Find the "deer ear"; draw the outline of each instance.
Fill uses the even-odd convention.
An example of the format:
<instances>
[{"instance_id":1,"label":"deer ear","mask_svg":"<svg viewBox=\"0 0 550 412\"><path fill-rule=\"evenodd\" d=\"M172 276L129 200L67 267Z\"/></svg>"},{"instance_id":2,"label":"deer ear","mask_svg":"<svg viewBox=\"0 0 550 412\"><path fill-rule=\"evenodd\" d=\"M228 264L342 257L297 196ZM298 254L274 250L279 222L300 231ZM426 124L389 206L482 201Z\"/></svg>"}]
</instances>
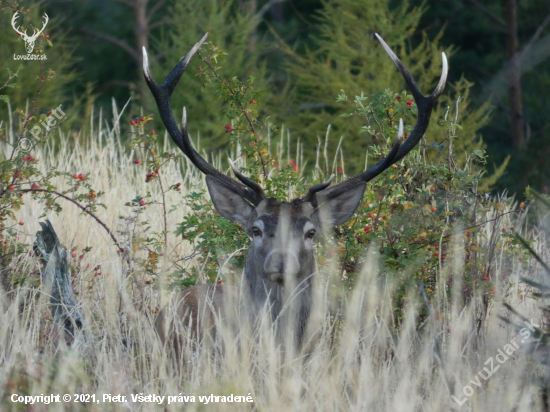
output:
<instances>
[{"instance_id":1,"label":"deer ear","mask_svg":"<svg viewBox=\"0 0 550 412\"><path fill-rule=\"evenodd\" d=\"M232 188L221 181L209 175L205 177L209 193L216 209L223 217L233 222L241 224L246 227L250 216L254 209L253 206Z\"/></svg>"},{"instance_id":2,"label":"deer ear","mask_svg":"<svg viewBox=\"0 0 550 412\"><path fill-rule=\"evenodd\" d=\"M366 182L361 181L348 185L342 186L340 185L328 188L316 194L319 205L320 222L328 222L323 226L332 227L337 226L342 224L349 220L359 205L366 188Z\"/></svg>"}]
</instances>

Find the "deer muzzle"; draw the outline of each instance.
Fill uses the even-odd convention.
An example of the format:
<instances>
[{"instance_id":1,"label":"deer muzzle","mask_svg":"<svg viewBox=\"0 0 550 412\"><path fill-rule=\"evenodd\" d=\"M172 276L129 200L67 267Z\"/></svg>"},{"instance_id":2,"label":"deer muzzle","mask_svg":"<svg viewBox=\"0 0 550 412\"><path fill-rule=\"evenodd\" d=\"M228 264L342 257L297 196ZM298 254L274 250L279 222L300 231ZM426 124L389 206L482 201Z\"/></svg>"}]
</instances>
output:
<instances>
[{"instance_id":1,"label":"deer muzzle","mask_svg":"<svg viewBox=\"0 0 550 412\"><path fill-rule=\"evenodd\" d=\"M278 249L269 253L264 263L264 269L268 279L281 285L283 285L285 277L289 276L291 277L296 275L300 269L300 264L297 255L291 251Z\"/></svg>"}]
</instances>

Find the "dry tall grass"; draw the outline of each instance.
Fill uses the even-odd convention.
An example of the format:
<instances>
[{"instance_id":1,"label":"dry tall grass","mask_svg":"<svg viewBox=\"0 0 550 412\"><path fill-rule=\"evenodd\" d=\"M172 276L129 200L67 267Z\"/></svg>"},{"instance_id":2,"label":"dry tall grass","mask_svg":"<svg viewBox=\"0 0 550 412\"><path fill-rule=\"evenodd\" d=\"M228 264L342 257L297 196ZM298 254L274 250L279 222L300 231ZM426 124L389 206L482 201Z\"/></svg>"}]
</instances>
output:
<instances>
[{"instance_id":1,"label":"dry tall grass","mask_svg":"<svg viewBox=\"0 0 550 412\"><path fill-rule=\"evenodd\" d=\"M92 246L92 251L85 256L82 267L101 265L104 275L95 278L89 270L76 274L78 298L87 322L86 339L81 335L75 347L54 347L47 295L32 286L33 279L8 295L0 293L0 410L32 410L28 405L11 402L11 395L94 394L99 403L34 403L32 411L89 411L228 410L342 411L543 410L541 396L535 380L544 367L528 353L519 336L515 338L519 348L485 381L478 373L488 376L486 361L491 357L497 367L496 355L518 332L497 318L506 314L501 302L507 302L524 315L541 325L540 313L528 287L518 281L521 275L536 278L538 272L525 273L525 264L502 252L496 259L495 283L496 293L481 324L477 323L483 310L481 299L476 297L463 309L459 301L448 301L444 292L447 275L461 272L460 235L455 236L455 260L448 259L439 274L442 286L433 304L434 315L418 327L419 291L412 289L404 323L395 326L391 311L394 285L384 282L377 270L375 253L370 254L354 289L343 295L338 284L340 271L334 262L329 276L320 274L317 279L316 304L310 328L311 341L303 351L295 352L292 345L281 345L269 320L250 325L244 316L218 319L218 341L213 345L207 340L197 345L190 341L180 360L175 360L159 342L152 327L153 313L136 312L136 302L144 299L149 310L159 305L159 291L125 275L124 263L104 229L73 206L65 203L62 215L47 214L66 248ZM112 229L126 228L131 210L123 204L149 189L158 200L156 185L146 185L143 170L132 163L135 157L120 144L120 130L116 122L112 129L100 120L87 140L77 134L62 136L60 148L47 147L34 154L44 171L54 167L61 171L86 174L96 190L106 192L101 201L108 207L97 214ZM19 241L31 244L39 227L40 206L29 199L16 216L26 225L13 227L19 231ZM202 186L202 177L187 163L174 164L162 174L167 181ZM195 396L194 401L169 403L132 402L132 394L171 396ZM143 215L155 232L163 229L162 206L150 204ZM169 217L169 231L188 211L181 201L181 193L170 192L167 203L180 206ZM212 401L207 404L199 396L251 396L254 403ZM13 269L27 270L38 263L26 253ZM126 396L126 402L103 402L104 394ZM464 399L465 384L474 392L461 407L451 398ZM493 231L501 231L501 223L486 227L488 240ZM541 235L536 250L544 253L546 245ZM506 226L521 227L521 222L505 221ZM181 254L191 253L181 244L176 251ZM176 238L170 233L169 244L176 248ZM120 235L129 250L129 237Z\"/></svg>"}]
</instances>

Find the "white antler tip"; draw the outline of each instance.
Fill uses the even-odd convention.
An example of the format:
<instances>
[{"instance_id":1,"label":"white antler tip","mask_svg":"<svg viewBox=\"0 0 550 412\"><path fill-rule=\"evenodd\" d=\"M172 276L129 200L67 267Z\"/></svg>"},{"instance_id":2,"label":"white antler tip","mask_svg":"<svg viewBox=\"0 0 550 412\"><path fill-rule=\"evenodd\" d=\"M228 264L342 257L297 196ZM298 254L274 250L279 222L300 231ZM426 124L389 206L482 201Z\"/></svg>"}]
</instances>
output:
<instances>
[{"instance_id":1,"label":"white antler tip","mask_svg":"<svg viewBox=\"0 0 550 412\"><path fill-rule=\"evenodd\" d=\"M442 53L442 64L443 70L442 68L443 73L447 73L448 69L448 61L445 53L443 51Z\"/></svg>"},{"instance_id":2,"label":"white antler tip","mask_svg":"<svg viewBox=\"0 0 550 412\"><path fill-rule=\"evenodd\" d=\"M147 78L150 78L150 74L148 64L148 55L145 46L142 47L143 63L143 67L144 73Z\"/></svg>"},{"instance_id":3,"label":"white antler tip","mask_svg":"<svg viewBox=\"0 0 550 412\"><path fill-rule=\"evenodd\" d=\"M399 121L399 125L398 130L396 143L399 144L401 144L402 140L403 140L404 130L403 120L402 117Z\"/></svg>"},{"instance_id":4,"label":"white antler tip","mask_svg":"<svg viewBox=\"0 0 550 412\"><path fill-rule=\"evenodd\" d=\"M183 129L186 129L187 124L187 120L186 107L183 107L182 120L182 125Z\"/></svg>"},{"instance_id":5,"label":"white antler tip","mask_svg":"<svg viewBox=\"0 0 550 412\"><path fill-rule=\"evenodd\" d=\"M333 173L326 183L331 184L335 177L335 173L334 175Z\"/></svg>"},{"instance_id":6,"label":"white antler tip","mask_svg":"<svg viewBox=\"0 0 550 412\"><path fill-rule=\"evenodd\" d=\"M235 174L239 174L239 172L232 160L232 159L228 157L228 158L230 165L230 166L232 170Z\"/></svg>"}]
</instances>

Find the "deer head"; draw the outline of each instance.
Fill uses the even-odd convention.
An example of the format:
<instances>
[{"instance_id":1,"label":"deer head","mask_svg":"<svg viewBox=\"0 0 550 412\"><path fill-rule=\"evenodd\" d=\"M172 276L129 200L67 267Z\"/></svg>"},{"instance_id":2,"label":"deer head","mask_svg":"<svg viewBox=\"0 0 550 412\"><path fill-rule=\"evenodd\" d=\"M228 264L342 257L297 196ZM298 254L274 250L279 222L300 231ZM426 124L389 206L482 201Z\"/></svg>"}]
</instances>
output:
<instances>
[{"instance_id":1,"label":"deer head","mask_svg":"<svg viewBox=\"0 0 550 412\"><path fill-rule=\"evenodd\" d=\"M442 53L443 66L441 78L433 93L426 97L422 94L411 74L380 36L376 35L378 39L403 76L411 90L418 108L418 119L413 131L403 144L403 125L401 120L397 138L390 153L369 169L331 187L334 176L324 183L312 186L305 197L286 202L267 197L259 184L240 173L230 160L233 172L238 180L233 179L217 170L205 161L193 148L188 134L186 108L183 109L182 130L177 127L171 108L171 96L188 63L206 39L206 34L175 67L160 86L153 78L149 69L147 53L143 47L143 62L145 79L156 101L162 121L174 142L199 170L206 175L206 183L213 202L218 212L230 221L241 224L251 239L251 244L245 268L245 277L252 300L263 305L268 299L271 304L273 319L279 315L286 295L297 288L299 295L299 335L303 331L310 309L311 286L316 268L312 243L326 230L344 223L353 215L361 200L368 182L408 154L423 136L428 126L432 110L444 88L447 76L447 57Z\"/></svg>"},{"instance_id":2,"label":"deer head","mask_svg":"<svg viewBox=\"0 0 550 412\"><path fill-rule=\"evenodd\" d=\"M43 31L48 23L49 19L48 15L44 12L44 21L42 29L38 31L34 30L33 35L29 37L26 32L21 32L19 28L20 27L16 27L16 22L18 15L17 11L12 18L12 26L17 33L21 35L22 39L26 42L26 49L28 54L32 53L34 48L35 42L38 37Z\"/></svg>"}]
</instances>

